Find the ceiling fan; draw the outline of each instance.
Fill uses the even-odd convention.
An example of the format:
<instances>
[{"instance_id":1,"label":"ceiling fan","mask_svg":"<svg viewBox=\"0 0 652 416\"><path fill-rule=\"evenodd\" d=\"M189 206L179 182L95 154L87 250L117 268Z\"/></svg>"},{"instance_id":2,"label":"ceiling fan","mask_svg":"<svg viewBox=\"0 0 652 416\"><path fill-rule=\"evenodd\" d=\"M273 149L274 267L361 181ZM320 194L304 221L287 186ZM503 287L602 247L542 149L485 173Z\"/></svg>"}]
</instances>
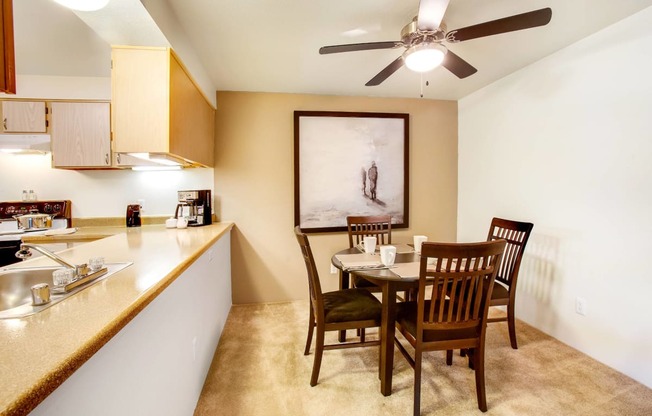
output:
<instances>
[{"instance_id":1,"label":"ceiling fan","mask_svg":"<svg viewBox=\"0 0 652 416\"><path fill-rule=\"evenodd\" d=\"M327 54L365 50L390 49L401 47L406 47L404 53L391 63L364 85L369 86L376 86L380 84L404 65L415 72L427 72L441 65L462 80L478 71L463 59L446 48L442 42L455 43L488 36L546 25L551 21L552 11L549 7L482 23L446 32L445 26L442 21L450 0L420 0L418 14L412 21L401 30L401 40L397 41L374 42L325 46L319 49L319 54Z\"/></svg>"}]
</instances>

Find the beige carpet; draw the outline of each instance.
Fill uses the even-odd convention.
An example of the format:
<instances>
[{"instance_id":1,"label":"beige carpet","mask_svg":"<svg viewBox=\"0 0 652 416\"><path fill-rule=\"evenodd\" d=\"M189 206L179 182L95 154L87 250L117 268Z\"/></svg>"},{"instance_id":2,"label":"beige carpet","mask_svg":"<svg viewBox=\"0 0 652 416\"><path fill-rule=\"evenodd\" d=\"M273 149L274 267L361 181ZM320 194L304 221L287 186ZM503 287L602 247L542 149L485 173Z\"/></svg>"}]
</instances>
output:
<instances>
[{"instance_id":1,"label":"beige carpet","mask_svg":"<svg viewBox=\"0 0 652 416\"><path fill-rule=\"evenodd\" d=\"M275 304L234 306L231 311L195 412L196 416L221 415L347 415L411 415L413 400L413 370L396 350L392 396L382 397L378 376L378 347L325 351L318 386L310 387L309 382L314 355L303 356L307 327L308 303L303 301ZM652 390L521 322L517 322L519 350L510 349L506 323L491 324L487 330L486 381L488 415L652 415ZM427 353L423 376L421 415L455 415L482 414L477 407L474 377L465 360L456 353L452 367L446 366L443 352ZM327 335L327 343L335 340L335 333Z\"/></svg>"}]
</instances>

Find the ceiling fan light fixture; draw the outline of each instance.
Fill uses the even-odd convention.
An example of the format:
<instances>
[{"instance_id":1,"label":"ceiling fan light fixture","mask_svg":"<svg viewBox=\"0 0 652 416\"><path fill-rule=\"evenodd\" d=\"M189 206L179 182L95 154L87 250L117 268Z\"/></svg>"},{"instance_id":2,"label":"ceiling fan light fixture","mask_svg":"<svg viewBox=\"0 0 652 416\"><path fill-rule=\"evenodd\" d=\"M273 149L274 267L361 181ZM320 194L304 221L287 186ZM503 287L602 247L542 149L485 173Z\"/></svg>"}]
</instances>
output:
<instances>
[{"instance_id":1,"label":"ceiling fan light fixture","mask_svg":"<svg viewBox=\"0 0 652 416\"><path fill-rule=\"evenodd\" d=\"M411 47L404 52L403 57L405 64L410 70L421 73L430 71L441 65L445 56L447 49L442 45L438 43L421 43Z\"/></svg>"},{"instance_id":2,"label":"ceiling fan light fixture","mask_svg":"<svg viewBox=\"0 0 652 416\"><path fill-rule=\"evenodd\" d=\"M55 2L73 10L82 11L95 11L101 9L107 5L110 0L54 0Z\"/></svg>"}]
</instances>

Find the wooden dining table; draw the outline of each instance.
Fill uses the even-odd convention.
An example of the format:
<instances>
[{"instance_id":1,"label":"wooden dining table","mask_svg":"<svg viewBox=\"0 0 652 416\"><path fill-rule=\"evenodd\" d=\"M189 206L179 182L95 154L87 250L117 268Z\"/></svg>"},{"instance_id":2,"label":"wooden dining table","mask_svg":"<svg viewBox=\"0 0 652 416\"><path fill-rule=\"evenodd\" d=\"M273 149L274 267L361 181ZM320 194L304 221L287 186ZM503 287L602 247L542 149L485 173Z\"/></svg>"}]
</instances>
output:
<instances>
[{"instance_id":1,"label":"wooden dining table","mask_svg":"<svg viewBox=\"0 0 652 416\"><path fill-rule=\"evenodd\" d=\"M350 273L376 284L382 291L382 313L380 333L379 376L381 383L381 393L385 396L391 395L392 385L392 375L394 356L394 346L396 311L397 307L396 298L399 291L409 291L418 287L418 277L400 277L389 269L362 269L345 271L337 255L357 254L361 252L356 248L349 248L335 253L331 259L332 264L339 269L340 281L340 288L349 288ZM409 253L397 253L395 261L396 264L420 261L420 256L414 252ZM344 342L346 338L345 330L339 333L339 341Z\"/></svg>"}]
</instances>

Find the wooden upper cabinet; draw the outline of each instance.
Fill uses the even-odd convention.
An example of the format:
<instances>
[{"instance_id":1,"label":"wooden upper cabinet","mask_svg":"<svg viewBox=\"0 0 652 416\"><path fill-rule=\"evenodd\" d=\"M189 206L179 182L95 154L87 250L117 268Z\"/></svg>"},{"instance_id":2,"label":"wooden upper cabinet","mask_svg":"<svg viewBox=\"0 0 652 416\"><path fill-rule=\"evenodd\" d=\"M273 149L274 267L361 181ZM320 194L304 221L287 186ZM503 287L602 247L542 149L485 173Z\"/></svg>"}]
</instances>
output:
<instances>
[{"instance_id":1,"label":"wooden upper cabinet","mask_svg":"<svg viewBox=\"0 0 652 416\"><path fill-rule=\"evenodd\" d=\"M51 102L51 126L50 130L53 159L53 166L59 168L107 168L111 166L110 117L110 104L106 102Z\"/></svg>"},{"instance_id":2,"label":"wooden upper cabinet","mask_svg":"<svg viewBox=\"0 0 652 416\"><path fill-rule=\"evenodd\" d=\"M0 52L0 92L16 94L15 56L14 47L13 12L13 0L0 0Z\"/></svg>"},{"instance_id":3,"label":"wooden upper cabinet","mask_svg":"<svg viewBox=\"0 0 652 416\"><path fill-rule=\"evenodd\" d=\"M45 133L47 129L46 112L46 105L45 101L31 101L3 100L1 104L2 120L2 131L6 133Z\"/></svg>"},{"instance_id":4,"label":"wooden upper cabinet","mask_svg":"<svg viewBox=\"0 0 652 416\"><path fill-rule=\"evenodd\" d=\"M148 48L119 46L112 49L112 114L113 150L117 153L152 153L167 154L178 157L202 166L212 166L214 158L214 126L215 110L198 88L181 62L170 48Z\"/></svg>"}]
</instances>

